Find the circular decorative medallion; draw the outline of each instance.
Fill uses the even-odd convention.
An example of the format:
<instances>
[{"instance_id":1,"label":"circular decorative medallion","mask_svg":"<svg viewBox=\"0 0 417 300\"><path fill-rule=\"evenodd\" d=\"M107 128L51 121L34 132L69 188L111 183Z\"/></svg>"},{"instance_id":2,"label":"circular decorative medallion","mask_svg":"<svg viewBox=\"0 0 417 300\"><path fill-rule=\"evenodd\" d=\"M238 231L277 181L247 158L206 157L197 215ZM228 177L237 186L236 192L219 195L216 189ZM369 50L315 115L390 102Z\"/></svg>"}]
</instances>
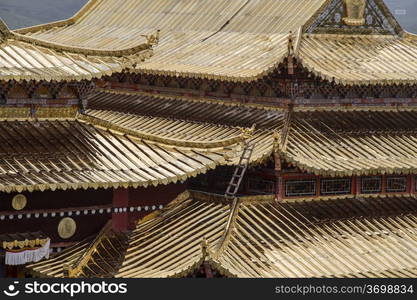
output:
<instances>
[{"instance_id":1,"label":"circular decorative medallion","mask_svg":"<svg viewBox=\"0 0 417 300\"><path fill-rule=\"evenodd\" d=\"M58 232L59 236L63 239L68 239L72 237L75 234L76 230L76 223L72 218L68 217L66 217L61 220L58 226Z\"/></svg>"},{"instance_id":2,"label":"circular decorative medallion","mask_svg":"<svg viewBox=\"0 0 417 300\"><path fill-rule=\"evenodd\" d=\"M16 210L21 210L25 208L27 203L27 199L25 195L21 194L18 194L14 196L12 200L12 207Z\"/></svg>"}]
</instances>

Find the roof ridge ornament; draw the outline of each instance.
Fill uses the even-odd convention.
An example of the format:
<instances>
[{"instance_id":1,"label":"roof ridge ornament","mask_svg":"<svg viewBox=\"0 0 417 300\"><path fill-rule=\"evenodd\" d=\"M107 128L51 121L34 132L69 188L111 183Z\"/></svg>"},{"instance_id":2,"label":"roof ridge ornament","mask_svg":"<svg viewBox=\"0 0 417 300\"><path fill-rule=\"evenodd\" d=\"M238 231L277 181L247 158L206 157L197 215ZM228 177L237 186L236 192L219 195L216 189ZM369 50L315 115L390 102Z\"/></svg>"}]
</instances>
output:
<instances>
[{"instance_id":1,"label":"roof ridge ornament","mask_svg":"<svg viewBox=\"0 0 417 300\"><path fill-rule=\"evenodd\" d=\"M294 42L294 36L292 31L290 31L288 37L288 49L287 66L288 74L291 75L295 74L294 73L294 45L293 40Z\"/></svg>"},{"instance_id":2,"label":"roof ridge ornament","mask_svg":"<svg viewBox=\"0 0 417 300\"><path fill-rule=\"evenodd\" d=\"M140 36L147 38L147 43L149 47L154 47L152 46L158 45L160 37L160 29L158 29L155 34L143 35Z\"/></svg>"},{"instance_id":3,"label":"roof ridge ornament","mask_svg":"<svg viewBox=\"0 0 417 300\"><path fill-rule=\"evenodd\" d=\"M241 130L241 134L245 140L246 140L252 137L254 134L256 130L256 125L254 122L250 128L244 127L239 129Z\"/></svg>"},{"instance_id":4,"label":"roof ridge ornament","mask_svg":"<svg viewBox=\"0 0 417 300\"><path fill-rule=\"evenodd\" d=\"M360 26L365 24L365 11L367 0L343 0L344 2L344 7L345 15L343 19L343 20L346 25L353 26Z\"/></svg>"},{"instance_id":5,"label":"roof ridge ornament","mask_svg":"<svg viewBox=\"0 0 417 300\"><path fill-rule=\"evenodd\" d=\"M8 37L10 35L10 31L8 27L0 17L0 43L3 43Z\"/></svg>"}]
</instances>

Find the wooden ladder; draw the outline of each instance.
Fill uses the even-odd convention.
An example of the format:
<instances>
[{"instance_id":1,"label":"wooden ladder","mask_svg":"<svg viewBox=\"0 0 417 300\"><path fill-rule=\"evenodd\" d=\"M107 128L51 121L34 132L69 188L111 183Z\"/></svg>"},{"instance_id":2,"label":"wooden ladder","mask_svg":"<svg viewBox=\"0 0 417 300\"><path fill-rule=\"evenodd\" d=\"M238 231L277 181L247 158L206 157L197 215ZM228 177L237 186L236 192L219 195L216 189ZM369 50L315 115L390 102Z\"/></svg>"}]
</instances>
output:
<instances>
[{"instance_id":1,"label":"wooden ladder","mask_svg":"<svg viewBox=\"0 0 417 300\"><path fill-rule=\"evenodd\" d=\"M238 165L235 168L235 170L227 188L225 195L226 198L230 200L234 200L239 189L240 185L248 167L254 148L254 143L250 143L246 140L243 151L240 157Z\"/></svg>"}]
</instances>

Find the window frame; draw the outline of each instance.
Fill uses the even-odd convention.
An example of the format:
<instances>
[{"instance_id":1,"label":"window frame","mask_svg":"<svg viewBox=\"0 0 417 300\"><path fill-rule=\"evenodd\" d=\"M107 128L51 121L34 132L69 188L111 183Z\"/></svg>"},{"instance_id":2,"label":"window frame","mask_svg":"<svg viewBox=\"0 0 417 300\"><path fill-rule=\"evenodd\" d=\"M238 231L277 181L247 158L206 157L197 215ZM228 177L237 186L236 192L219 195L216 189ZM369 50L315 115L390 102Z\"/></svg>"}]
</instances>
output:
<instances>
[{"instance_id":1,"label":"window frame","mask_svg":"<svg viewBox=\"0 0 417 300\"><path fill-rule=\"evenodd\" d=\"M320 181L320 195L323 196L330 196L345 195L352 194L353 181L352 178L346 177L342 178L321 178ZM346 181L344 182L348 183L348 191L347 189L343 191L337 192L338 191L330 192L323 192L324 190L324 185L327 183L331 182L335 182L337 181Z\"/></svg>"},{"instance_id":2,"label":"window frame","mask_svg":"<svg viewBox=\"0 0 417 300\"><path fill-rule=\"evenodd\" d=\"M360 193L363 194L378 194L383 192L383 180L382 176L368 176L366 177L361 177L360 182ZM369 180L372 179L378 179L379 181L379 190L365 191L364 190L364 182L365 180Z\"/></svg>"},{"instance_id":3,"label":"window frame","mask_svg":"<svg viewBox=\"0 0 417 300\"><path fill-rule=\"evenodd\" d=\"M302 197L311 196L313 197L317 195L317 178L313 178L311 179L289 179L285 180L284 184L284 188L285 188L284 192L285 197L290 198L298 198ZM298 193L290 195L288 191L288 184L292 184L299 183L307 183L312 184L313 188L311 192Z\"/></svg>"},{"instance_id":4,"label":"window frame","mask_svg":"<svg viewBox=\"0 0 417 300\"><path fill-rule=\"evenodd\" d=\"M408 178L405 176L387 176L386 179L386 187L385 191L388 193L406 193L408 190ZM389 181L395 179L403 179L405 184L405 186L404 190L389 190Z\"/></svg>"}]
</instances>

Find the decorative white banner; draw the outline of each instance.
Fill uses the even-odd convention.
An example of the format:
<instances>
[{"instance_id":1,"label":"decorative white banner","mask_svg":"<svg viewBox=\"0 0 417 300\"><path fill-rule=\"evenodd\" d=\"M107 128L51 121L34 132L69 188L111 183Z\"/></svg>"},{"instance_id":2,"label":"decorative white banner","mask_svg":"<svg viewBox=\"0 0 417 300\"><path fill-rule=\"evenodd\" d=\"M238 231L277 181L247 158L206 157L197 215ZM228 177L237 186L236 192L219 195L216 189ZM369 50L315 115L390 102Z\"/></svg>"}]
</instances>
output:
<instances>
[{"instance_id":1,"label":"decorative white banner","mask_svg":"<svg viewBox=\"0 0 417 300\"><path fill-rule=\"evenodd\" d=\"M48 240L45 244L45 245L37 249L31 250L26 250L18 252L12 252L6 251L5 260L5 264L8 265L23 265L27 263L40 261L43 257L49 258L50 239L48 239Z\"/></svg>"}]
</instances>

